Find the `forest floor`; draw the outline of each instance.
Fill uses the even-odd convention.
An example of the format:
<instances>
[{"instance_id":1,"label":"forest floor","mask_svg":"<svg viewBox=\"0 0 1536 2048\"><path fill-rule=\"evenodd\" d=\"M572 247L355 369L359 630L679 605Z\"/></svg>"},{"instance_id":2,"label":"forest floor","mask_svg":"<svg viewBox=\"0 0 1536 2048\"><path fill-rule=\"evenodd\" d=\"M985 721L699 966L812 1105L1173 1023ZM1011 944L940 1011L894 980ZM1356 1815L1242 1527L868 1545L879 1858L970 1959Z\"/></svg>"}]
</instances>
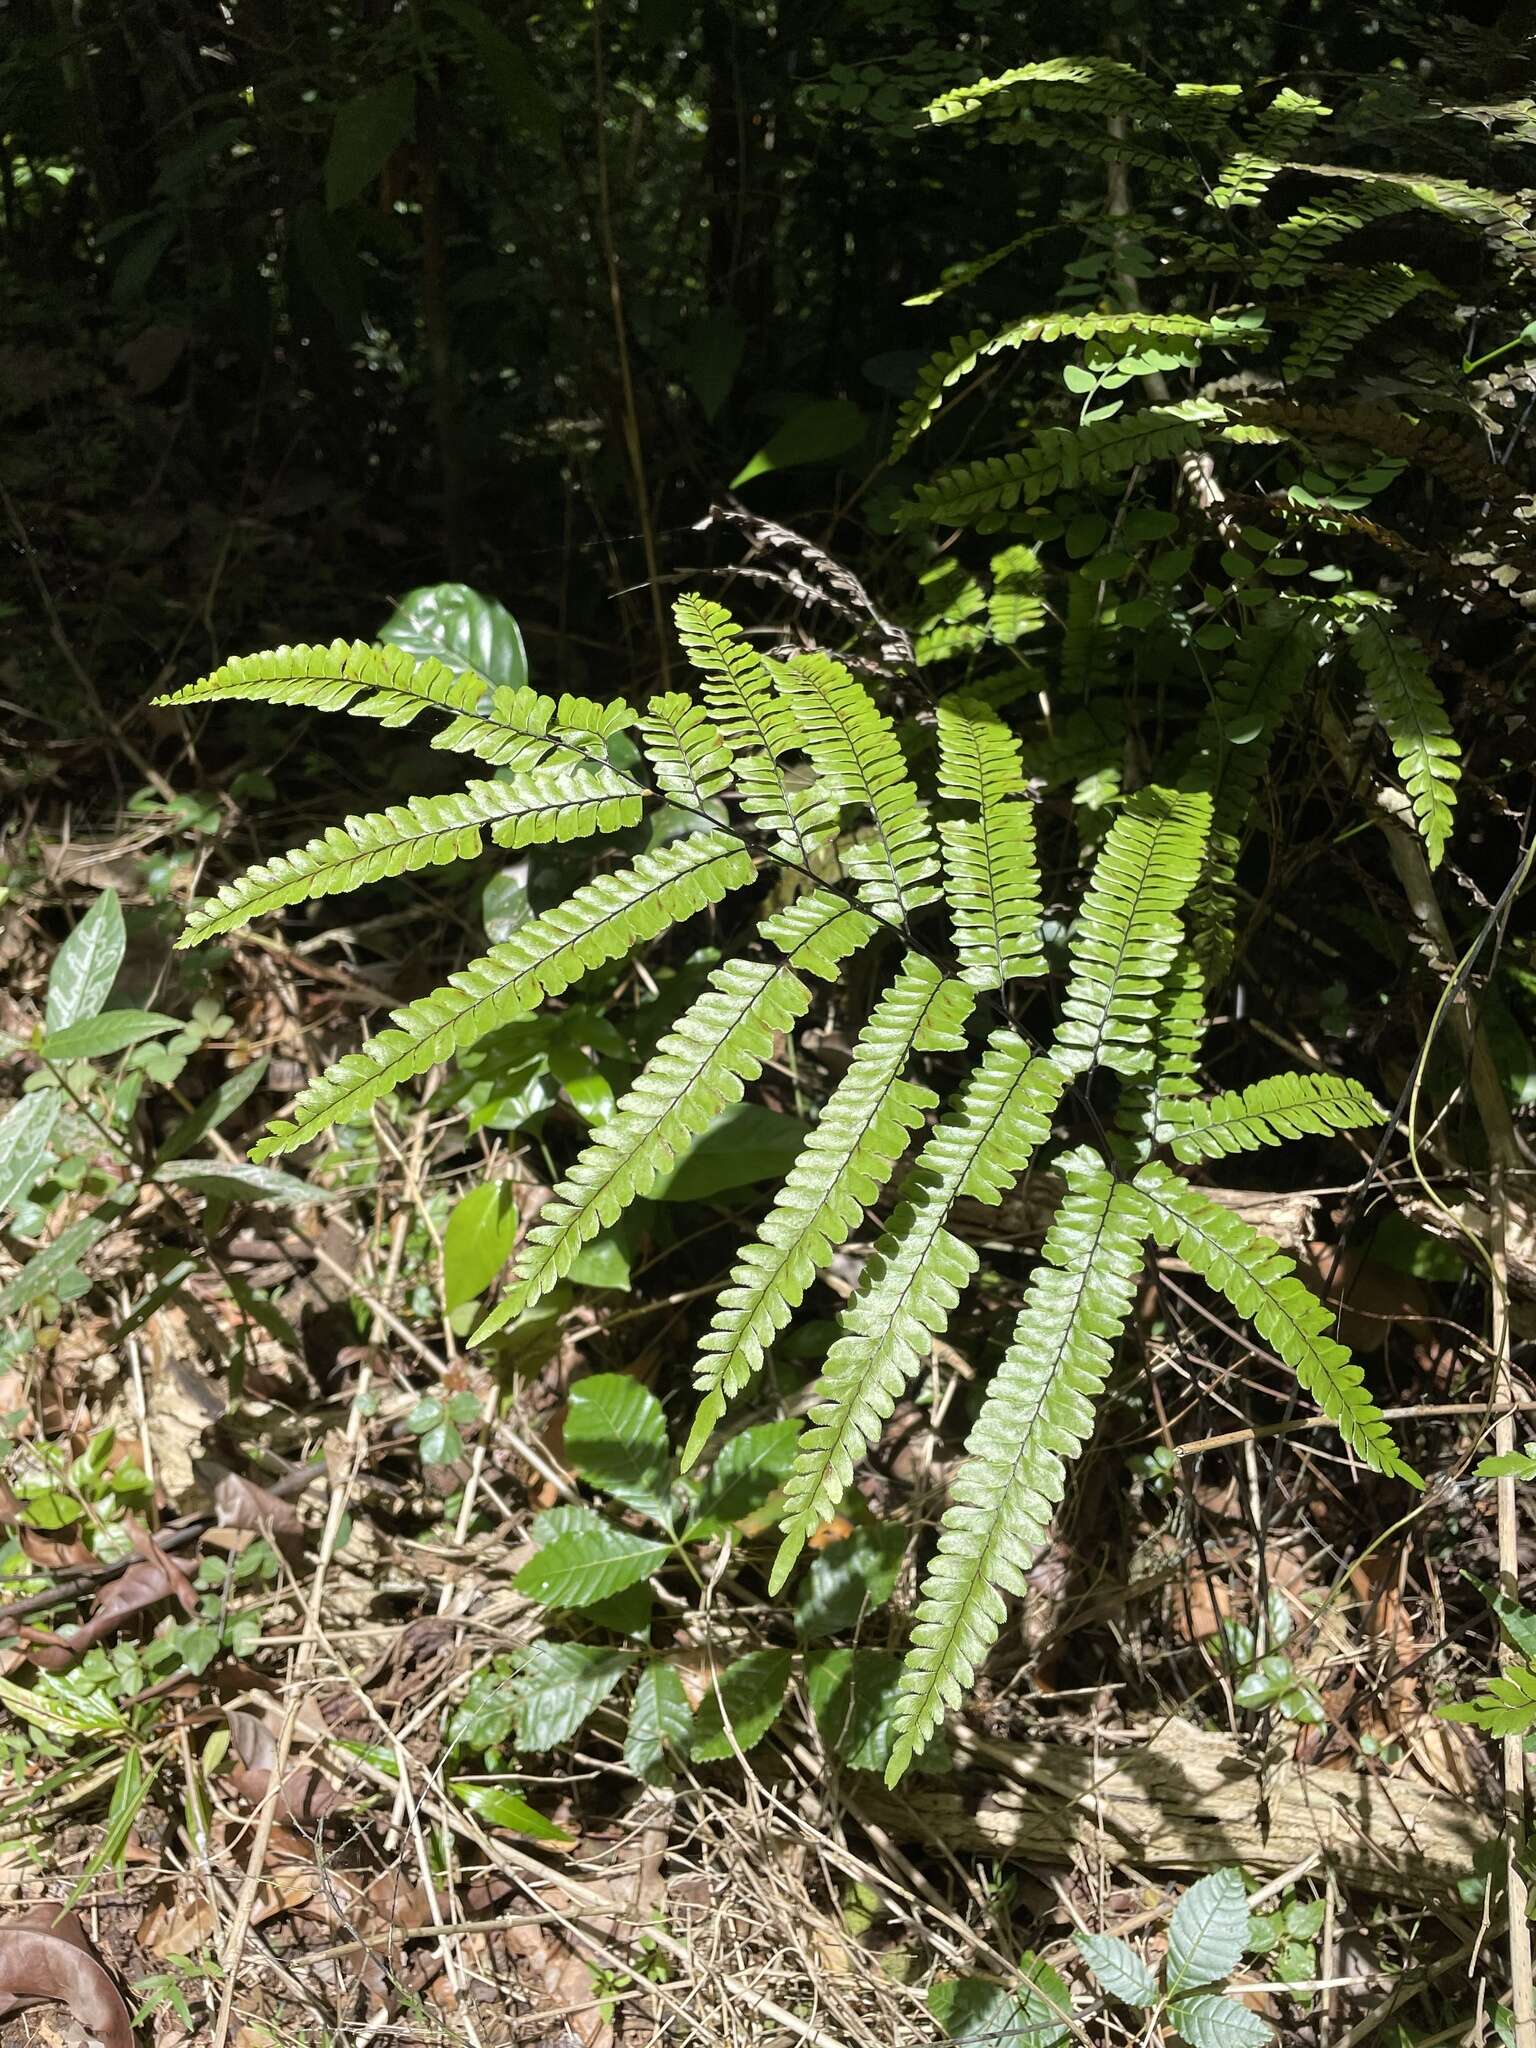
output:
<instances>
[{"instance_id":1,"label":"forest floor","mask_svg":"<svg viewBox=\"0 0 1536 2048\"><path fill-rule=\"evenodd\" d=\"M511 1219L467 1212L480 1240L525 1221L551 1173L545 1140L473 1118L474 1102L431 1088L285 1176L248 1177L258 1095L281 1099L419 986L461 941L429 876L348 922L269 924L206 957L171 950L198 875L259 851L235 800L126 793L111 816L108 763L75 749L17 794L7 835L0 1019L12 1100L31 1073L62 941L109 889L125 916L113 1004L178 1018L179 1032L68 1064L50 1174L0 1240L4 1749L0 2000L54 1995L0 2023L0 2040L142 2042L544 2044L855 2044L1139 2040L1155 2022L1091 1984L1075 1937L1118 1934L1156 1971L1179 1897L1213 1868L1243 1870L1252 1922L1229 1988L1290 2043L1482 2039L1498 1937L1483 1903L1498 1800L1483 1739L1437 1717L1496 1571L1492 1487L1445 1480L1399 1523L1305 1412L1279 1416L1234 1349L1197 1390L1169 1341L1147 1344L1157 1429L1114 1401L941 1771L888 1792L829 1708L844 1651L902 1647L916 1547L933 1514L973 1368L962 1330L888 1429L851 1519L827 1525L796 1606L768 1601L752 1514L668 1567L654 1611L583 1631L520 1590L535 1516L593 1498L562 1436L573 1382L619 1372L655 1392L676 1443L689 1416L690 1317L718 1288L757 1189L739 1184L679 1206L608 1287L583 1290L486 1369L445 1286L445 1229L485 1178L514 1190ZM1486 1396L1456 1319L1477 1309L1455 1267L1425 1278L1376 1253L1329 1250L1351 1163L1334 1147L1318 1184L1266 1199L1264 1226L1315 1266L1435 1472L1465 1474L1484 1434ZM691 1715L710 1712L717 1672L752 1651L783 1658L782 1705L761 1730L727 1714L723 1742L658 1741L643 1758L620 1704L643 1658L664 1658ZM549 1723L512 1680L530 1644L578 1650ZM1039 1234L1025 1193L990 1229L1000 1259ZM1170 1265L1161 1327L1204 1326ZM39 1246L63 1245L48 1286L14 1288ZM292 806L260 826L265 850L299 838ZM788 1106L818 1075L767 1077ZM67 1904L73 1928L17 1943ZM263 790L254 759L223 788ZM835 1072L832 1031L808 1055ZM792 1397L743 1418L794 1414Z\"/></svg>"}]
</instances>

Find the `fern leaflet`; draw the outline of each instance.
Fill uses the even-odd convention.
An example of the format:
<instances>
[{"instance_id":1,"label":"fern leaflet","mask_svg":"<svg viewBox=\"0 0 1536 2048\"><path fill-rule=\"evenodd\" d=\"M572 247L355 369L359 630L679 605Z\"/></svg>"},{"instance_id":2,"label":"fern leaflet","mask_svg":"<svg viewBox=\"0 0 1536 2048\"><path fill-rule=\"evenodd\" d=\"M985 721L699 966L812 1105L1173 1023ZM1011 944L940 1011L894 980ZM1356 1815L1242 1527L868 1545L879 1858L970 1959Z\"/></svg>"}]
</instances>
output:
<instances>
[{"instance_id":1,"label":"fern leaflet","mask_svg":"<svg viewBox=\"0 0 1536 2048\"><path fill-rule=\"evenodd\" d=\"M722 833L701 831L637 859L631 867L598 877L459 972L441 988L392 1013L392 1025L330 1067L296 1096L287 1118L275 1121L251 1157L258 1163L318 1136L338 1122L357 1117L415 1075L474 1044L494 1029L531 1014L548 995L557 994L593 968L615 959L754 879L755 865L743 848Z\"/></svg>"},{"instance_id":2,"label":"fern leaflet","mask_svg":"<svg viewBox=\"0 0 1536 2048\"><path fill-rule=\"evenodd\" d=\"M1172 1151L1186 1164L1248 1151L1311 1135L1326 1136L1338 1130L1380 1125L1385 1119L1381 1108L1360 1084L1346 1077L1323 1073L1282 1073L1207 1100L1181 1103L1172 1118Z\"/></svg>"},{"instance_id":3,"label":"fern leaflet","mask_svg":"<svg viewBox=\"0 0 1536 2048\"><path fill-rule=\"evenodd\" d=\"M694 1381L702 1400L682 1461L690 1465L728 1406L760 1370L767 1350L822 1270L884 1188L909 1140L938 1101L929 1089L903 1076L913 1053L960 1050L972 995L918 956L909 956L861 1032L851 1064L827 1103L754 1239L740 1254L702 1344Z\"/></svg>"},{"instance_id":4,"label":"fern leaflet","mask_svg":"<svg viewBox=\"0 0 1536 2048\"><path fill-rule=\"evenodd\" d=\"M888 1417L898 1396L942 1329L977 1263L976 1254L944 1227L951 1207L963 1195L990 1205L998 1203L1045 1138L1066 1077L1049 1059L1032 1056L1015 1033L1000 1030L949 1112L930 1135L901 1191L902 1198L862 1275L857 1291L838 1319L843 1333L832 1347L785 1492L784 1536L770 1583L777 1591L808 1537L838 1507L857 1461Z\"/></svg>"},{"instance_id":5,"label":"fern leaflet","mask_svg":"<svg viewBox=\"0 0 1536 2048\"><path fill-rule=\"evenodd\" d=\"M953 695L938 706L940 795L979 806L977 817L943 820L939 828L944 851L945 893L965 982L975 987L1000 988L1012 977L1043 974L1045 963L1040 941L1041 899L1033 807L1024 792L1021 745L990 706L974 698Z\"/></svg>"},{"instance_id":6,"label":"fern leaflet","mask_svg":"<svg viewBox=\"0 0 1536 2048\"><path fill-rule=\"evenodd\" d=\"M1375 615L1367 615L1350 627L1350 643L1373 707L1385 730L1410 797L1431 868L1439 866L1452 828L1461 749L1452 735L1440 693L1430 673L1428 661L1419 644Z\"/></svg>"},{"instance_id":7,"label":"fern leaflet","mask_svg":"<svg viewBox=\"0 0 1536 2048\"><path fill-rule=\"evenodd\" d=\"M1421 1486L1419 1475L1400 1457L1388 1424L1365 1389L1363 1375L1346 1348L1326 1333L1333 1319L1325 1305L1295 1276L1294 1262L1244 1220L1154 1161L1142 1166L1133 1183L1150 1203L1152 1230L1161 1246L1172 1248L1250 1320L1338 1429L1345 1442L1370 1468Z\"/></svg>"},{"instance_id":8,"label":"fern leaflet","mask_svg":"<svg viewBox=\"0 0 1536 2048\"><path fill-rule=\"evenodd\" d=\"M1115 1182L1101 1160L1084 1147L1058 1161L1069 1187L1042 1247L1042 1261L1031 1277L1010 1346L992 1379L952 1484L937 1548L925 1578L897 1707L898 1738L886 1775L893 1785L928 1741L947 1707L958 1706L1004 1621L1006 1595L1019 1595L1064 1489L1064 1461L1077 1456L1092 1429L1094 1404L1111 1365L1113 1344L1131 1310L1150 1220L1145 1200L1131 1185Z\"/></svg>"},{"instance_id":9,"label":"fern leaflet","mask_svg":"<svg viewBox=\"0 0 1536 2048\"><path fill-rule=\"evenodd\" d=\"M468 786L440 797L415 797L378 813L351 817L304 845L255 866L191 912L177 947L191 946L286 904L350 890L384 878L478 856L486 829L496 845L513 848L627 829L640 821L643 800L630 782L607 768L546 767Z\"/></svg>"},{"instance_id":10,"label":"fern leaflet","mask_svg":"<svg viewBox=\"0 0 1536 2048\"><path fill-rule=\"evenodd\" d=\"M869 937L872 924L837 898L822 894L808 900L816 915L804 919L785 963L730 961L711 972L706 990L681 1016L606 1122L600 1126L544 1208L514 1262L514 1286L474 1332L471 1341L479 1343L505 1326L567 1274L583 1246L649 1190L721 1110L738 1101L771 1054L776 1033L788 1030L810 1003L810 990L793 968L836 973L836 961Z\"/></svg>"},{"instance_id":11,"label":"fern leaflet","mask_svg":"<svg viewBox=\"0 0 1536 2048\"><path fill-rule=\"evenodd\" d=\"M703 710L682 692L671 692L651 698L639 722L645 751L660 791L675 802L703 811L728 787L731 770L731 753Z\"/></svg>"}]
</instances>

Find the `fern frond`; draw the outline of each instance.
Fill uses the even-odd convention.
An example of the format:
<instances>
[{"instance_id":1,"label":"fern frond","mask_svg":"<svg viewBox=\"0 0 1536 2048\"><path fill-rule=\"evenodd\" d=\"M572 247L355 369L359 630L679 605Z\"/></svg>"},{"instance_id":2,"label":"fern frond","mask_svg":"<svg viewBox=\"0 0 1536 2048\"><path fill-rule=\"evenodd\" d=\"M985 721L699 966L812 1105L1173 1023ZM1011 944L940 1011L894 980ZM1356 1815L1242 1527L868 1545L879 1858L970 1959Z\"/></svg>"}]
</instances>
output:
<instances>
[{"instance_id":1,"label":"fern frond","mask_svg":"<svg viewBox=\"0 0 1536 2048\"><path fill-rule=\"evenodd\" d=\"M478 856L487 830L496 845L512 847L564 841L626 829L640 822L643 800L630 781L606 768L553 766L513 773L503 780L479 782L440 797L415 797L381 812L352 817L302 846L253 867L191 911L176 945L181 949L244 925L254 917L290 903L348 891L385 878Z\"/></svg>"},{"instance_id":2,"label":"fern frond","mask_svg":"<svg viewBox=\"0 0 1536 2048\"><path fill-rule=\"evenodd\" d=\"M944 391L970 375L984 359L1036 343L1111 337L1133 349L1156 343L1169 346L1191 363L1197 359L1200 343L1233 335L1225 324L1195 315L1061 310L1024 317L993 333L978 329L967 336L956 336L921 369L914 394L900 408L890 459L899 459L931 424L942 406Z\"/></svg>"},{"instance_id":3,"label":"fern frond","mask_svg":"<svg viewBox=\"0 0 1536 2048\"><path fill-rule=\"evenodd\" d=\"M738 843L720 832L700 832L638 857L632 866L595 878L461 971L439 989L392 1013L392 1025L331 1066L297 1095L286 1118L274 1122L251 1156L257 1163L318 1136L338 1122L355 1118L419 1073L476 1043L493 1030L533 1013L541 1003L601 964L617 959L755 878L754 861Z\"/></svg>"},{"instance_id":4,"label":"fern frond","mask_svg":"<svg viewBox=\"0 0 1536 2048\"><path fill-rule=\"evenodd\" d=\"M1394 262L1353 271L1324 294L1309 310L1301 331L1285 358L1282 375L1290 385L1329 372L1373 329L1387 323L1416 298L1427 292L1443 294L1443 288L1428 274Z\"/></svg>"},{"instance_id":5,"label":"fern frond","mask_svg":"<svg viewBox=\"0 0 1536 2048\"><path fill-rule=\"evenodd\" d=\"M1184 935L1178 912L1198 879L1210 818L1210 798L1204 794L1148 788L1128 799L1104 840L1070 945L1071 975L1062 1003L1062 1022L1052 1055L1070 1074L1103 1064L1126 1076L1144 1072L1151 1064L1150 1044L1159 988L1174 964Z\"/></svg>"},{"instance_id":6,"label":"fern frond","mask_svg":"<svg viewBox=\"0 0 1536 2048\"><path fill-rule=\"evenodd\" d=\"M1049 427L1039 430L1031 447L1014 453L987 458L943 472L931 482L917 485L912 502L897 509L901 524L943 524L992 530L985 522L1020 505L1030 505L1061 490L1096 484L1146 463L1196 452L1204 445L1209 430L1226 416L1220 406L1193 400L1121 415L1078 428Z\"/></svg>"},{"instance_id":7,"label":"fern frond","mask_svg":"<svg viewBox=\"0 0 1536 2048\"><path fill-rule=\"evenodd\" d=\"M1295 155L1316 122L1330 115L1333 110L1311 97L1286 86L1248 128L1244 147L1224 163L1209 197L1212 205L1223 210L1259 205L1282 167L1282 160Z\"/></svg>"},{"instance_id":8,"label":"fern frond","mask_svg":"<svg viewBox=\"0 0 1536 2048\"><path fill-rule=\"evenodd\" d=\"M1377 615L1367 614L1350 625L1349 642L1374 709L1386 733L1410 797L1431 868L1438 867L1453 825L1461 749L1452 735L1444 705L1423 650L1418 643Z\"/></svg>"},{"instance_id":9,"label":"fern frond","mask_svg":"<svg viewBox=\"0 0 1536 2048\"><path fill-rule=\"evenodd\" d=\"M1142 72L1119 61L1096 56L1056 57L1012 68L1002 74L953 89L930 102L925 111L935 125L973 119L980 115L1007 117L1023 106L1035 105L1082 114L1145 114L1161 112L1166 103L1164 92Z\"/></svg>"},{"instance_id":10,"label":"fern frond","mask_svg":"<svg viewBox=\"0 0 1536 2048\"><path fill-rule=\"evenodd\" d=\"M435 749L468 753L494 766L529 768L551 757L602 762L604 739L634 721L633 709L619 700L603 704L567 695L555 701L525 686L515 689L494 687L474 672L458 672L435 658L419 660L398 647L337 640L328 646L300 644L234 659L187 687L154 700L157 704L177 706L236 700L303 706L375 719L388 728L406 727L425 710L449 714L452 722L430 742Z\"/></svg>"},{"instance_id":11,"label":"fern frond","mask_svg":"<svg viewBox=\"0 0 1536 2048\"><path fill-rule=\"evenodd\" d=\"M1417 419L1380 404L1329 405L1272 397L1239 400L1230 407L1235 418L1243 423L1274 424L1309 447L1346 438L1371 451L1399 457L1441 480L1462 495L1510 510L1523 501L1519 483L1506 469L1488 460L1482 448L1464 433L1443 422Z\"/></svg>"},{"instance_id":12,"label":"fern frond","mask_svg":"<svg viewBox=\"0 0 1536 2048\"><path fill-rule=\"evenodd\" d=\"M824 894L805 900L820 915L802 919L802 932L784 963L731 960L711 972L705 992L684 1012L610 1116L597 1130L540 1214L514 1262L512 1288L472 1334L471 1343L484 1342L567 1275L584 1245L642 1197L721 1111L738 1100L772 1054L776 1033L787 1031L810 1004L810 990L794 968L835 972L835 958L861 944L871 931L870 921L837 898Z\"/></svg>"},{"instance_id":13,"label":"fern frond","mask_svg":"<svg viewBox=\"0 0 1536 2048\"><path fill-rule=\"evenodd\" d=\"M1411 196L1389 185L1379 185L1300 207L1277 225L1252 276L1258 289L1300 286L1340 242L1371 222L1410 210L1413 204Z\"/></svg>"},{"instance_id":14,"label":"fern frond","mask_svg":"<svg viewBox=\"0 0 1536 2048\"><path fill-rule=\"evenodd\" d=\"M731 753L701 707L684 693L672 692L652 697L639 721L643 747L661 793L669 799L701 811L724 791L731 777Z\"/></svg>"},{"instance_id":15,"label":"fern frond","mask_svg":"<svg viewBox=\"0 0 1536 2048\"><path fill-rule=\"evenodd\" d=\"M1153 1057L1150 1071L1134 1078L1123 1088L1114 1129L1133 1143L1137 1159L1146 1157L1152 1146L1167 1141L1182 1124L1185 1109L1199 1094L1200 1053L1207 1022L1207 983L1190 943L1186 943L1158 993L1152 1037Z\"/></svg>"},{"instance_id":16,"label":"fern frond","mask_svg":"<svg viewBox=\"0 0 1536 2048\"><path fill-rule=\"evenodd\" d=\"M897 1716L898 1738L886 1775L892 1785L927 1744L946 1708L957 1708L1003 1624L1007 1596L1019 1595L1063 1493L1065 1461L1078 1456L1092 1429L1095 1404L1112 1361L1113 1345L1131 1311L1150 1221L1146 1201L1131 1185L1116 1183L1102 1161L1085 1147L1059 1160L1068 1185L1029 1283L1009 1348L994 1375L966 1445L966 1458L953 1478L935 1555L929 1565L901 1681Z\"/></svg>"},{"instance_id":17,"label":"fern frond","mask_svg":"<svg viewBox=\"0 0 1536 2048\"><path fill-rule=\"evenodd\" d=\"M904 1077L913 1054L962 1049L964 1024L974 998L961 984L941 978L938 969L916 955L908 956L859 1035L850 1066L825 1106L752 1242L741 1251L702 1344L694 1382L702 1400L682 1460L689 1466L727 1408L761 1368L767 1351L808 1290L884 1189L913 1132L938 1102L931 1090Z\"/></svg>"},{"instance_id":18,"label":"fern frond","mask_svg":"<svg viewBox=\"0 0 1536 2048\"><path fill-rule=\"evenodd\" d=\"M1420 1486L1422 1482L1397 1451L1389 1425L1366 1391L1361 1371L1346 1348L1326 1333L1334 1318L1327 1308L1295 1275L1295 1264L1266 1236L1155 1161L1142 1166L1133 1183L1150 1204L1152 1230L1161 1246L1174 1249L1249 1320L1336 1426L1347 1445L1371 1468Z\"/></svg>"},{"instance_id":19,"label":"fern frond","mask_svg":"<svg viewBox=\"0 0 1536 2048\"><path fill-rule=\"evenodd\" d=\"M944 851L945 895L965 982L974 987L999 988L1010 978L1044 973L1045 961L1040 941L1041 899L1033 805L1025 794L1020 743L988 704L961 694L941 700L938 713L940 795L979 806L977 817L941 821L939 831Z\"/></svg>"},{"instance_id":20,"label":"fern frond","mask_svg":"<svg viewBox=\"0 0 1536 2048\"><path fill-rule=\"evenodd\" d=\"M1042 594L1043 572L1035 550L1021 543L1000 551L988 564L993 585L987 599L988 619L993 641L1009 647L1021 638L1042 628L1047 616L1047 606Z\"/></svg>"},{"instance_id":21,"label":"fern frond","mask_svg":"<svg viewBox=\"0 0 1536 2048\"><path fill-rule=\"evenodd\" d=\"M926 807L909 777L892 721L877 708L869 692L843 665L820 652L793 656L774 664L774 680L792 706L802 745L815 770L819 796L836 807L857 806L869 811L874 833L841 850L842 865L871 911L890 922L904 923L914 910L937 899L939 892L931 880L940 866Z\"/></svg>"},{"instance_id":22,"label":"fern frond","mask_svg":"<svg viewBox=\"0 0 1536 2048\"><path fill-rule=\"evenodd\" d=\"M1430 212L1482 234L1527 268L1536 264L1536 234L1530 229L1531 213L1528 194L1497 192L1433 174L1391 172L1330 164L1295 166L1314 175L1360 182L1368 195L1396 195L1403 206Z\"/></svg>"},{"instance_id":23,"label":"fern frond","mask_svg":"<svg viewBox=\"0 0 1536 2048\"><path fill-rule=\"evenodd\" d=\"M1327 1136L1338 1130L1380 1125L1385 1119L1384 1112L1360 1083L1329 1073L1283 1073L1203 1101L1186 1101L1173 1113L1172 1151L1186 1164L1252 1150L1306 1136Z\"/></svg>"},{"instance_id":24,"label":"fern frond","mask_svg":"<svg viewBox=\"0 0 1536 2048\"><path fill-rule=\"evenodd\" d=\"M1027 775L1049 792L1091 776L1098 776L1123 765L1126 745L1123 717L1118 704L1096 702L1092 709L1070 710L1053 718L1049 730L1038 726L1021 737L1023 762Z\"/></svg>"},{"instance_id":25,"label":"fern frond","mask_svg":"<svg viewBox=\"0 0 1536 2048\"><path fill-rule=\"evenodd\" d=\"M1318 656L1320 633L1312 606L1287 602L1266 607L1247 627L1212 687L1212 700L1197 729L1195 761L1182 779L1182 787L1206 790L1212 801L1211 828L1201 874L1185 915L1191 946L1210 990L1221 987L1230 966L1236 914L1235 876L1245 827L1258 786L1267 769L1277 731Z\"/></svg>"},{"instance_id":26,"label":"fern frond","mask_svg":"<svg viewBox=\"0 0 1536 2048\"><path fill-rule=\"evenodd\" d=\"M1063 1072L1047 1058L1032 1057L1018 1036L1005 1030L993 1034L984 1057L920 1152L899 1203L862 1274L858 1288L838 1319L842 1333L829 1353L785 1491L784 1536L770 1583L776 1592L810 1534L837 1509L857 1461L887 1420L899 1395L943 1328L977 1263L976 1253L945 1228L950 1211L962 1195L995 1207L1049 1134L1050 1119L1066 1082Z\"/></svg>"},{"instance_id":27,"label":"fern frond","mask_svg":"<svg viewBox=\"0 0 1536 2048\"><path fill-rule=\"evenodd\" d=\"M727 609L695 593L678 598L673 610L685 654L700 676L702 693L717 730L732 756L741 807L763 830L777 834L791 857L806 865L813 848L833 835L837 808L815 789L793 789L779 763L803 744L789 699L775 687L769 664L752 647Z\"/></svg>"}]
</instances>

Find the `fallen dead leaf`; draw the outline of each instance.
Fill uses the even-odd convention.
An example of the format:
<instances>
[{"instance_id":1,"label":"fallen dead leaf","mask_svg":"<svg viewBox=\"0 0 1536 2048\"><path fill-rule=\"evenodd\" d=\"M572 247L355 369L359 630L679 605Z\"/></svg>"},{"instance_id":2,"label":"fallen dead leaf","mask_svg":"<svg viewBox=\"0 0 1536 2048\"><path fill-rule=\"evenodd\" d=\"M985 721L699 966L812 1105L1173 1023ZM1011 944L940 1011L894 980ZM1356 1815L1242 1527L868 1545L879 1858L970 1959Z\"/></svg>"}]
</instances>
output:
<instances>
[{"instance_id":1,"label":"fallen dead leaf","mask_svg":"<svg viewBox=\"0 0 1536 2048\"><path fill-rule=\"evenodd\" d=\"M128 2007L74 1915L47 1906L0 1931L0 2018L41 2003L63 2004L105 2048L135 2048Z\"/></svg>"}]
</instances>

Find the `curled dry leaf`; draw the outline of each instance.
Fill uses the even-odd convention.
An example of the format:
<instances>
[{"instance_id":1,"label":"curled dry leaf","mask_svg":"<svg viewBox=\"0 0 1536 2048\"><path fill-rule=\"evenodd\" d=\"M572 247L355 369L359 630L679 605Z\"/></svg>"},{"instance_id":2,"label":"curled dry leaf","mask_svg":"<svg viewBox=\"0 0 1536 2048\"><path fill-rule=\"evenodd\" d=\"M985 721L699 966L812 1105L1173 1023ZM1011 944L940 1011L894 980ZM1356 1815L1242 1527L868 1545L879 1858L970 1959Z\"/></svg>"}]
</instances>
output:
<instances>
[{"instance_id":1,"label":"curled dry leaf","mask_svg":"<svg viewBox=\"0 0 1536 2048\"><path fill-rule=\"evenodd\" d=\"M67 1670L87 1649L109 1637L135 1616L167 1599L174 1599L189 1615L197 1611L197 1593L188 1572L141 1527L130 1521L127 1526L142 1559L99 1588L90 1617L67 1638L38 1628L23 1628L21 1634L30 1660L42 1668L54 1671Z\"/></svg>"},{"instance_id":2,"label":"curled dry leaf","mask_svg":"<svg viewBox=\"0 0 1536 2048\"><path fill-rule=\"evenodd\" d=\"M228 1777L239 1797L252 1807L258 1807L268 1798L277 1758L277 1739L262 1717L240 1709L226 1709L232 1749L237 1760ZM297 1765L286 1769L275 1803L276 1819L296 1827L312 1829L322 1818L347 1804L346 1796L319 1771L311 1766Z\"/></svg>"},{"instance_id":3,"label":"curled dry leaf","mask_svg":"<svg viewBox=\"0 0 1536 2048\"><path fill-rule=\"evenodd\" d=\"M76 1917L47 1905L19 1922L0 1929L0 2018L41 2002L66 2005L77 2022L107 2048L135 2048L129 2010L108 1971L95 1952Z\"/></svg>"},{"instance_id":4,"label":"curled dry leaf","mask_svg":"<svg viewBox=\"0 0 1536 2048\"><path fill-rule=\"evenodd\" d=\"M273 1542L286 1554L292 1554L302 1546L304 1534L302 1522L294 1505L240 1474L225 1473L214 1488L214 1505L219 1527L259 1533Z\"/></svg>"}]
</instances>

